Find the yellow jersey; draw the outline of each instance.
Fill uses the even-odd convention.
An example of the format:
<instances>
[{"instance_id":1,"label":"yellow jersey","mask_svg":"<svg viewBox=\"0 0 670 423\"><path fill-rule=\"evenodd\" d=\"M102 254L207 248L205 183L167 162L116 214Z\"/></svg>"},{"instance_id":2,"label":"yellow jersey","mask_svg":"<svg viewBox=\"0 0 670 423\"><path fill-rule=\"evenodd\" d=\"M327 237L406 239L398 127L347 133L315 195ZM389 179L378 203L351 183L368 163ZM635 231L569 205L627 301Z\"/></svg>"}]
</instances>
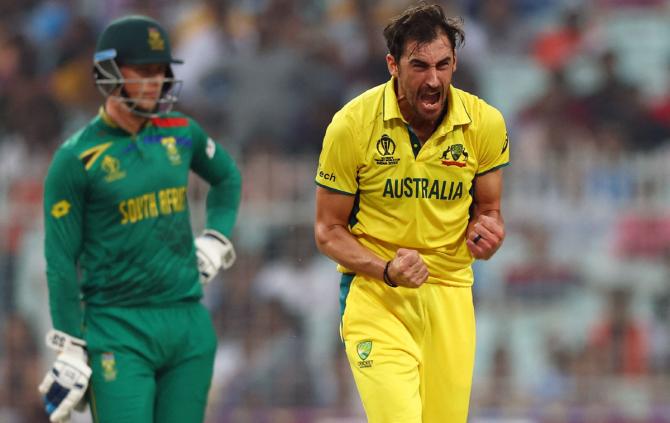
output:
<instances>
[{"instance_id":1,"label":"yellow jersey","mask_svg":"<svg viewBox=\"0 0 670 423\"><path fill-rule=\"evenodd\" d=\"M430 275L427 282L469 287L473 283L472 264L473 258L465 243L465 233L469 220L474 178L509 164L509 147L504 119L499 111L477 97L452 86L448 91L448 108L444 119L423 146L400 112L392 78L386 83L368 90L351 101L335 114L325 134L315 182L326 189L356 197L348 228L362 245L384 259L391 259L399 248L416 249L427 264ZM339 266L338 270L347 274L349 269Z\"/></svg>"}]
</instances>

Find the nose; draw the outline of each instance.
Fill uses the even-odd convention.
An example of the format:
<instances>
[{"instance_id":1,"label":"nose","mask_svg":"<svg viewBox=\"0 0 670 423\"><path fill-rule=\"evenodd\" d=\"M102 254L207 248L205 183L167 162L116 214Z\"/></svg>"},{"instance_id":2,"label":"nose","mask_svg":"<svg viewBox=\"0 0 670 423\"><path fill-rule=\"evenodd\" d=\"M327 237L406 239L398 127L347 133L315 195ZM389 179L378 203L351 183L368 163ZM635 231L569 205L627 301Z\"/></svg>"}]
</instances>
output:
<instances>
[{"instance_id":1,"label":"nose","mask_svg":"<svg viewBox=\"0 0 670 423\"><path fill-rule=\"evenodd\" d=\"M437 69L434 67L429 67L425 83L431 88L437 88L439 85L439 80L437 75Z\"/></svg>"}]
</instances>

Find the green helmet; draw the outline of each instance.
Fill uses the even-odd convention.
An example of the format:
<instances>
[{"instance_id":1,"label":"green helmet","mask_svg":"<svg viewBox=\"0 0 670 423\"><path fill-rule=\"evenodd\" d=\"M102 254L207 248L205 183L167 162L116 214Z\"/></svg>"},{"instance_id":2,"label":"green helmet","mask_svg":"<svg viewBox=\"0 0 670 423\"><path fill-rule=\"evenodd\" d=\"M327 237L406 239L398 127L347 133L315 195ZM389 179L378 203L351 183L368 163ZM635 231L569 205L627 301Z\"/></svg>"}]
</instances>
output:
<instances>
[{"instance_id":1,"label":"green helmet","mask_svg":"<svg viewBox=\"0 0 670 423\"><path fill-rule=\"evenodd\" d=\"M167 112L178 99L177 91L181 86L181 81L175 79L170 65L174 63L180 64L184 62L172 57L169 38L167 33L157 21L148 17L140 15L131 15L112 21L104 30L98 40L94 56L94 74L97 87L106 97L113 96L121 97L132 111L143 116L154 116L161 112ZM160 99L158 100L155 110L143 110L138 107L136 99L129 98L123 90L123 85L126 81L121 74L119 67L125 65L141 65L144 64L167 64L166 73ZM118 92L120 86L122 89Z\"/></svg>"}]
</instances>

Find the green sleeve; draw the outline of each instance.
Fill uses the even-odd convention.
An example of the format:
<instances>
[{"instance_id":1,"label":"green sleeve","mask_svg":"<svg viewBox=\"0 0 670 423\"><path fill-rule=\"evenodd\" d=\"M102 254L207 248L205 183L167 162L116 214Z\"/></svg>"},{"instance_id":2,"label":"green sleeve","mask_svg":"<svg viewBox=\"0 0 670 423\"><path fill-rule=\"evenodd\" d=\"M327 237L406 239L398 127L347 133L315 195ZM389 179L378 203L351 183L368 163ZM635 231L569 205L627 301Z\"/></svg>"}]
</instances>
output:
<instances>
[{"instance_id":1,"label":"green sleeve","mask_svg":"<svg viewBox=\"0 0 670 423\"><path fill-rule=\"evenodd\" d=\"M191 121L194 134L193 156L191 167L196 173L210 184L206 205L207 211L207 218L206 227L217 231L230 238L237 217L241 195L241 175L233 159L223 147L207 136L199 125Z\"/></svg>"},{"instance_id":2,"label":"green sleeve","mask_svg":"<svg viewBox=\"0 0 670 423\"><path fill-rule=\"evenodd\" d=\"M82 246L82 222L84 206L86 175L83 165L72 152L62 148L57 151L49 168L44 188L45 254L47 269L47 277L51 318L54 327L76 337L81 337L82 315L79 287L77 273L77 262Z\"/></svg>"}]
</instances>

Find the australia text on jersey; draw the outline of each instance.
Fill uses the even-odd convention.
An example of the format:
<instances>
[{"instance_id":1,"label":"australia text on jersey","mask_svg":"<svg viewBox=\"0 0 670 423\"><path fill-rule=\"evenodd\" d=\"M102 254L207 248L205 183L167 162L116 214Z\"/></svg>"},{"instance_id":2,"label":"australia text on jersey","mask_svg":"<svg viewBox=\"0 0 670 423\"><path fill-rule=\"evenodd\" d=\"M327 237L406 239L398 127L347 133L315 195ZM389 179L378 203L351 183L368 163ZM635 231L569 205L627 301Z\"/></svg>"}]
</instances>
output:
<instances>
[{"instance_id":1,"label":"australia text on jersey","mask_svg":"<svg viewBox=\"0 0 670 423\"><path fill-rule=\"evenodd\" d=\"M440 200L454 200L462 198L463 194L463 181L431 180L427 178L418 178L404 177L406 178L394 179L390 178L386 180L382 196L395 199L405 198L435 199Z\"/></svg>"}]
</instances>

